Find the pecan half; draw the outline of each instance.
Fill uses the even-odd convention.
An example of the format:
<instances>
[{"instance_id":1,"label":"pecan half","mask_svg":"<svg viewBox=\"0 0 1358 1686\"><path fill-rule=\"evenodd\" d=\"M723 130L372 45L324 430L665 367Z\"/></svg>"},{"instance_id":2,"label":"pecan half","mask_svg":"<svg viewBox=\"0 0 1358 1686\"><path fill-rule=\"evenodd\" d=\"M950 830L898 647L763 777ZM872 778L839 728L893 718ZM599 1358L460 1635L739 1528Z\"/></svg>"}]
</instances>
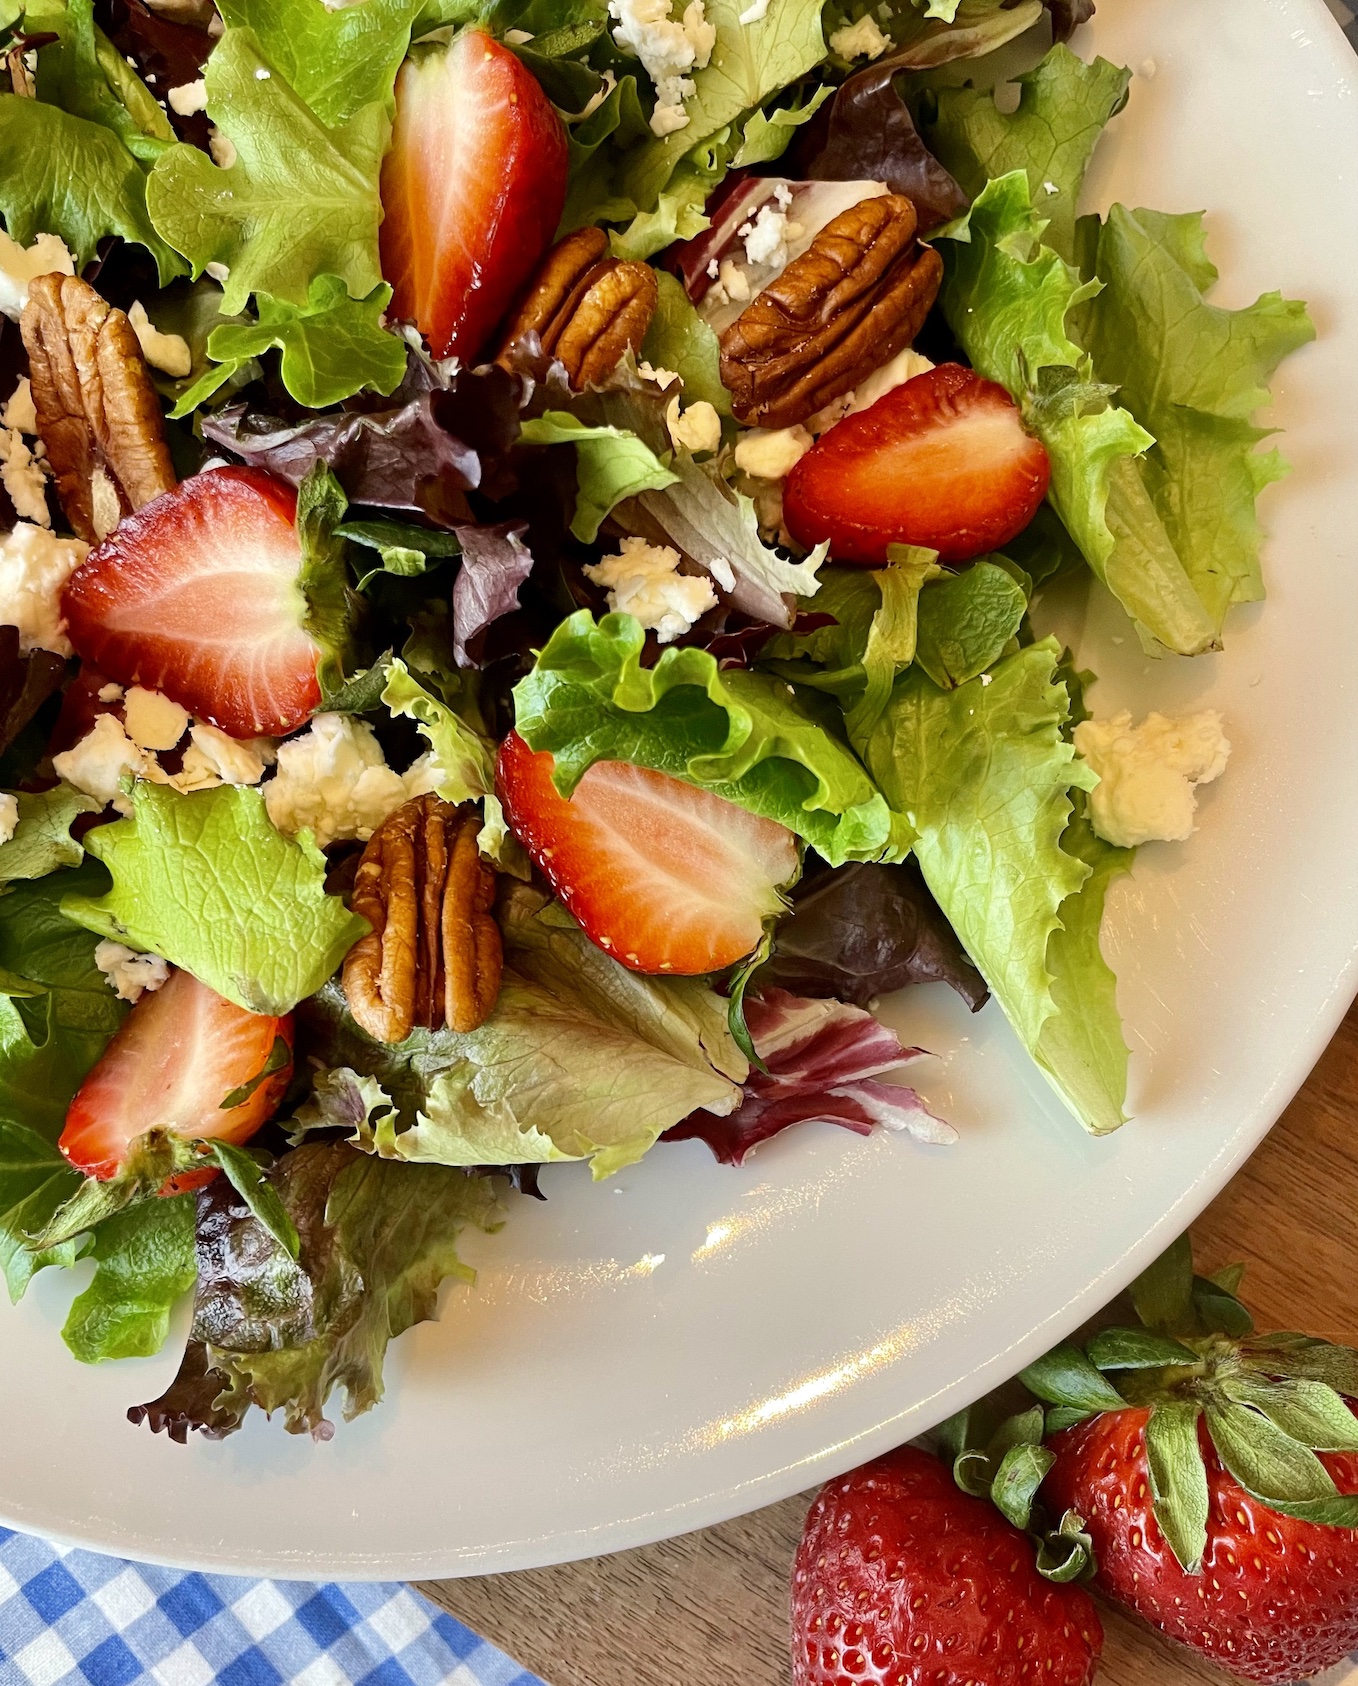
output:
<instances>
[{"instance_id":1,"label":"pecan half","mask_svg":"<svg viewBox=\"0 0 1358 1686\"><path fill-rule=\"evenodd\" d=\"M614 370L626 351L638 352L657 305L657 285L654 271L645 263L619 261L609 255L607 235L593 226L569 234L550 251L508 327L497 359L504 365L514 344L535 333L544 352L562 362L572 385L578 389L601 381Z\"/></svg>"},{"instance_id":2,"label":"pecan half","mask_svg":"<svg viewBox=\"0 0 1358 1686\"><path fill-rule=\"evenodd\" d=\"M30 282L20 326L30 363L31 390L41 436L54 472L61 503L74 531L88 543L97 543L127 514L174 487L176 479L164 436L162 414L136 335L124 313L109 306L92 287L79 278L49 273Z\"/></svg>"},{"instance_id":3,"label":"pecan half","mask_svg":"<svg viewBox=\"0 0 1358 1686\"><path fill-rule=\"evenodd\" d=\"M776 429L801 422L895 356L915 338L936 296L942 277L942 262L934 250L917 244L915 209L907 197L889 194L862 201L834 218L815 238L809 248L761 291L720 337L721 377L732 394L734 414L743 422Z\"/></svg>"},{"instance_id":4,"label":"pecan half","mask_svg":"<svg viewBox=\"0 0 1358 1686\"><path fill-rule=\"evenodd\" d=\"M470 803L458 808L431 793L411 799L386 819L366 845L356 876L350 905L373 926L345 958L341 980L353 1017L367 1033L389 1044L403 1041L416 1026L468 1032L482 1024L496 1004L502 972L502 943L499 929L490 911L495 893L495 872L481 861L477 841L482 821Z\"/></svg>"}]
</instances>

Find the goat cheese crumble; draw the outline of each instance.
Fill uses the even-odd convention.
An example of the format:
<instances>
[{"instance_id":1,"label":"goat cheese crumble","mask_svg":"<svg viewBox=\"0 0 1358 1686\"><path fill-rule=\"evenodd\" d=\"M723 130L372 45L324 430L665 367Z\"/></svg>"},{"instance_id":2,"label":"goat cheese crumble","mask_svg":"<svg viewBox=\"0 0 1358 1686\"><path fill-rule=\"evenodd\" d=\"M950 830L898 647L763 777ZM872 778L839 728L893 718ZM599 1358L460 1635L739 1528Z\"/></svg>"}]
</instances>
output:
<instances>
[{"instance_id":1,"label":"goat cheese crumble","mask_svg":"<svg viewBox=\"0 0 1358 1686\"><path fill-rule=\"evenodd\" d=\"M171 749L180 741L189 724L189 715L181 706L156 690L133 686L126 694L124 704L124 729L130 740L140 748L153 751Z\"/></svg>"},{"instance_id":2,"label":"goat cheese crumble","mask_svg":"<svg viewBox=\"0 0 1358 1686\"><path fill-rule=\"evenodd\" d=\"M43 462L28 445L20 431L13 427L0 427L0 481L20 519L45 528L51 525L46 499L46 482Z\"/></svg>"},{"instance_id":3,"label":"goat cheese crumble","mask_svg":"<svg viewBox=\"0 0 1358 1686\"><path fill-rule=\"evenodd\" d=\"M53 757L53 767L59 777L107 806L111 804L122 814L130 814L132 804L121 788L125 776L150 778L156 765L153 756L132 742L117 715L106 713L98 716L91 731L72 748Z\"/></svg>"},{"instance_id":4,"label":"goat cheese crumble","mask_svg":"<svg viewBox=\"0 0 1358 1686\"><path fill-rule=\"evenodd\" d=\"M804 425L796 424L775 430L753 428L741 434L735 447L734 458L737 468L759 479L779 481L784 478L813 444L812 435Z\"/></svg>"},{"instance_id":5,"label":"goat cheese crumble","mask_svg":"<svg viewBox=\"0 0 1358 1686\"><path fill-rule=\"evenodd\" d=\"M22 653L39 647L68 658L75 652L65 635L65 622L60 609L60 593L67 579L88 553L88 545L77 539L56 537L46 528L22 521L0 539L0 622L18 627Z\"/></svg>"},{"instance_id":6,"label":"goat cheese crumble","mask_svg":"<svg viewBox=\"0 0 1358 1686\"><path fill-rule=\"evenodd\" d=\"M318 847L343 838L367 841L382 822L411 795L403 778L388 765L374 732L366 723L346 715L323 713L316 715L307 730L278 744L276 774L263 788L268 816L279 830L290 835L309 828Z\"/></svg>"},{"instance_id":7,"label":"goat cheese crumble","mask_svg":"<svg viewBox=\"0 0 1358 1686\"><path fill-rule=\"evenodd\" d=\"M18 823L17 797L9 792L0 793L0 844L9 842L14 836Z\"/></svg>"},{"instance_id":8,"label":"goat cheese crumble","mask_svg":"<svg viewBox=\"0 0 1358 1686\"><path fill-rule=\"evenodd\" d=\"M95 964L120 999L133 1003L139 1000L143 993L154 992L162 987L170 975L169 963L159 955L140 953L112 940L105 939L98 943L94 951Z\"/></svg>"},{"instance_id":9,"label":"goat cheese crumble","mask_svg":"<svg viewBox=\"0 0 1358 1686\"><path fill-rule=\"evenodd\" d=\"M671 438L676 448L681 446L693 453L716 451L721 440L721 420L715 408L709 401L699 400L681 412L679 396L675 395L666 407L666 423Z\"/></svg>"},{"instance_id":10,"label":"goat cheese crumble","mask_svg":"<svg viewBox=\"0 0 1358 1686\"><path fill-rule=\"evenodd\" d=\"M1089 800L1091 822L1097 834L1116 846L1131 847L1150 841L1184 841L1193 832L1197 786L1215 781L1225 768L1231 747L1224 734L1222 715L1213 709L1174 719L1154 712L1134 728L1130 713L1124 710L1105 720L1082 721L1074 730L1075 749L1100 776Z\"/></svg>"},{"instance_id":11,"label":"goat cheese crumble","mask_svg":"<svg viewBox=\"0 0 1358 1686\"><path fill-rule=\"evenodd\" d=\"M774 198L761 205L755 217L738 228L737 235L744 244L747 263L752 267L773 267L781 270L789 262L789 243L802 234L802 225L788 217L787 211L792 201L792 192L781 183L774 191Z\"/></svg>"},{"instance_id":12,"label":"goat cheese crumble","mask_svg":"<svg viewBox=\"0 0 1358 1686\"><path fill-rule=\"evenodd\" d=\"M695 84L687 72L707 67L716 39L716 27L706 20L704 0L690 0L679 19L672 17L670 0L609 0L609 14L618 21L612 37L620 48L638 57L656 89L656 104L649 123L654 135L663 136L686 127L690 120L682 102L695 92Z\"/></svg>"},{"instance_id":13,"label":"goat cheese crumble","mask_svg":"<svg viewBox=\"0 0 1358 1686\"><path fill-rule=\"evenodd\" d=\"M718 599L708 577L679 573L680 553L668 546L651 546L643 537L623 537L619 554L585 566L583 572L596 584L606 589L610 610L634 616L643 627L655 630L659 643L668 643L689 631L703 613L716 606Z\"/></svg>"},{"instance_id":14,"label":"goat cheese crumble","mask_svg":"<svg viewBox=\"0 0 1358 1686\"><path fill-rule=\"evenodd\" d=\"M831 34L828 43L832 52L844 59L863 57L874 60L887 50L891 43L890 37L884 34L870 13L853 24L842 27Z\"/></svg>"},{"instance_id":15,"label":"goat cheese crumble","mask_svg":"<svg viewBox=\"0 0 1358 1686\"><path fill-rule=\"evenodd\" d=\"M170 108L177 115L186 117L205 111L209 102L204 78L199 79L169 89L166 97Z\"/></svg>"},{"instance_id":16,"label":"goat cheese crumble","mask_svg":"<svg viewBox=\"0 0 1358 1686\"><path fill-rule=\"evenodd\" d=\"M26 249L0 230L0 312L17 322L27 301L29 282L43 274L56 273L71 275L75 273L73 256L59 237L48 233L39 234L31 246Z\"/></svg>"},{"instance_id":17,"label":"goat cheese crumble","mask_svg":"<svg viewBox=\"0 0 1358 1686\"><path fill-rule=\"evenodd\" d=\"M30 380L26 376L21 378L11 396L0 413L0 426L31 436L37 436L38 426L35 406L33 401Z\"/></svg>"},{"instance_id":18,"label":"goat cheese crumble","mask_svg":"<svg viewBox=\"0 0 1358 1686\"><path fill-rule=\"evenodd\" d=\"M161 333L150 320L140 300L132 304L127 316L137 338L146 363L178 380L187 377L192 370L192 356L187 342L181 335Z\"/></svg>"}]
</instances>

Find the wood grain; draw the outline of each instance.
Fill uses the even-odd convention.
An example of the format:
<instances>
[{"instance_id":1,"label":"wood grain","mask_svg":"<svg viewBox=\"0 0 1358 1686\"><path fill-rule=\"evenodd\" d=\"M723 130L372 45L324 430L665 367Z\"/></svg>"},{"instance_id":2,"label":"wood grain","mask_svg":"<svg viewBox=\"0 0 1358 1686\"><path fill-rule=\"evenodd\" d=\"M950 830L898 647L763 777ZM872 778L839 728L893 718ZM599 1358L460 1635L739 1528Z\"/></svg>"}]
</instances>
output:
<instances>
[{"instance_id":1,"label":"wood grain","mask_svg":"<svg viewBox=\"0 0 1358 1686\"><path fill-rule=\"evenodd\" d=\"M803 1495L730 1523L639 1550L524 1574L425 1583L420 1590L555 1686L787 1686L787 1572L810 1495ZM1352 1266L1358 1237L1358 1006L1348 1016L1308 1081L1264 1144L1193 1227L1199 1265L1211 1269L1240 1258L1249 1266L1244 1294L1262 1328L1299 1328L1348 1340L1358 1333L1358 1276ZM1189 1659L1141 1625L1104 1606L1107 1645L1100 1680L1108 1686L1221 1686L1226 1677Z\"/></svg>"}]
</instances>

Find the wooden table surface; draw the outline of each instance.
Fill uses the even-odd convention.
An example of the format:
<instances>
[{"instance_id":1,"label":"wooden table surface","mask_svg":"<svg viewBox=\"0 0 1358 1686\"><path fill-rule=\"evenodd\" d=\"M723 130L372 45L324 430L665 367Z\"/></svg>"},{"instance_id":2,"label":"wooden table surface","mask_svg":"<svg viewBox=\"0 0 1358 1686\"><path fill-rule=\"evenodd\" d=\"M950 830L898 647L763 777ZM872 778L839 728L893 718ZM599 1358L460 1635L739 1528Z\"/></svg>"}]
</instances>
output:
<instances>
[{"instance_id":1,"label":"wooden table surface","mask_svg":"<svg viewBox=\"0 0 1358 1686\"><path fill-rule=\"evenodd\" d=\"M810 1495L803 1495L730 1523L642 1549L547 1570L423 1584L421 1591L555 1686L788 1686L787 1581L791 1559ZM1243 1294L1261 1328L1297 1328L1351 1342L1358 1332L1358 1079L1358 1010L1355 1005L1304 1087L1264 1144L1193 1227L1200 1269L1242 1259L1249 1264ZM1226 1676L1186 1658L1147 1629L1103 1606L1107 1643L1100 1681L1115 1686L1222 1686Z\"/></svg>"}]
</instances>

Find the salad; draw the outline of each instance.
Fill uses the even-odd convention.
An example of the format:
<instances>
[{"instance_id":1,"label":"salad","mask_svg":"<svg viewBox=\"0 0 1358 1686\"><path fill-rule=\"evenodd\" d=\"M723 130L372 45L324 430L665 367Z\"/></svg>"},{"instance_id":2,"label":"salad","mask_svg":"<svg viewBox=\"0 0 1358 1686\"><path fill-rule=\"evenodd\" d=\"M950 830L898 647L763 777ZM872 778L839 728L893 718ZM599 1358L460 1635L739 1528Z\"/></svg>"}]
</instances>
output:
<instances>
[{"instance_id":1,"label":"salad","mask_svg":"<svg viewBox=\"0 0 1358 1686\"><path fill-rule=\"evenodd\" d=\"M1068 44L1090 0L123 0L0 0L0 656L0 1269L15 1301L38 1271L95 1262L62 1333L82 1363L158 1352L181 1299L194 1307L181 1371L163 1396L128 1413L175 1438L231 1433L255 1406L317 1436L379 1400L388 1341L434 1311L468 1228L498 1229L556 1161L587 1161L596 1179L697 1137L726 1165L804 1121L895 1131L943 1152L956 1132L896 1075L918 1056L870 1012L882 993L938 981L1006 1018L1080 1125L1099 1135L1124 1122L1127 1052L1099 936L1107 891L1141 844L1190 836L1197 788L1223 772L1230 747L1218 714L1099 718L1042 605L1073 581L1116 597L1146 651L1167 661L1221 648L1232 605L1263 597L1256 496L1284 467L1253 421L1279 360L1313 336L1303 305L1269 294L1241 311L1215 306L1201 214L1124 207L1076 215L1090 153L1128 98L1131 73Z\"/></svg>"}]
</instances>

